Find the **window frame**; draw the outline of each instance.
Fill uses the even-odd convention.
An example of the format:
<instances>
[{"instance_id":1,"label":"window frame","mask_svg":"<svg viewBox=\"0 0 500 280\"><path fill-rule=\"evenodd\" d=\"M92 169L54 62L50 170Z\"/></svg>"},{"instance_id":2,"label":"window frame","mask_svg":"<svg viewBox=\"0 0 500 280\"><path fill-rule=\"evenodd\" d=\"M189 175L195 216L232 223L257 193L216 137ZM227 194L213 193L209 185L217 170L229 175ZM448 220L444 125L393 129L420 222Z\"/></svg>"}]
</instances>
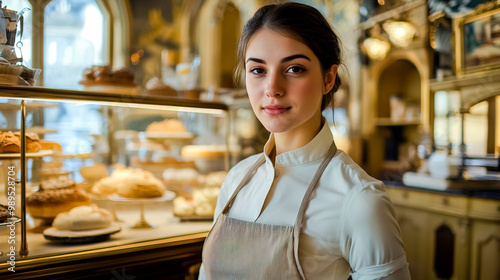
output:
<instances>
[{"instance_id":1,"label":"window frame","mask_svg":"<svg viewBox=\"0 0 500 280\"><path fill-rule=\"evenodd\" d=\"M126 0L95 0L97 5L101 10L106 21L107 26L105 42L106 46L107 64L114 68L118 68L127 67L129 62L127 59L128 55L124 52L130 48L130 36L129 32L131 19L130 6ZM44 42L44 12L46 7L52 0L27 0L31 4L32 22L32 68L42 69L39 79L41 87L43 86Z\"/></svg>"}]
</instances>

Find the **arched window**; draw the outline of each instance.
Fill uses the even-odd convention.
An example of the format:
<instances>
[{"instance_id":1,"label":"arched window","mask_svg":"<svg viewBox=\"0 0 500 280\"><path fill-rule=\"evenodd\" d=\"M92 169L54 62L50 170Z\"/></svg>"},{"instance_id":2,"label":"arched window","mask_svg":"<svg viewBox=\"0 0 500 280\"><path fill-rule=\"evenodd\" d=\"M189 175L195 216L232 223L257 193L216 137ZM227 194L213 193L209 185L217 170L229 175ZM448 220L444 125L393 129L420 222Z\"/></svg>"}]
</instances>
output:
<instances>
[{"instance_id":1,"label":"arched window","mask_svg":"<svg viewBox=\"0 0 500 280\"><path fill-rule=\"evenodd\" d=\"M44 86L52 88L74 88L82 78L82 73L84 69L94 65L103 65L108 64L107 50L108 46L106 30L107 20L105 14L97 4L95 0L53 0L47 4L44 10L44 50L43 54Z\"/></svg>"},{"instance_id":2,"label":"arched window","mask_svg":"<svg viewBox=\"0 0 500 280\"><path fill-rule=\"evenodd\" d=\"M127 0L3 0L1 6L11 10L20 11L24 8L30 8L30 10L24 13L24 22L22 38L18 36L16 41L22 40L16 49L18 57L23 57L23 64L30 68L42 69L41 76L44 81L39 80L37 85L52 88L58 88L75 89L80 88L78 83L82 78L83 69L95 65L110 65L114 69L128 66L126 50L130 44L130 35L126 32L130 29L129 8Z\"/></svg>"}]
</instances>

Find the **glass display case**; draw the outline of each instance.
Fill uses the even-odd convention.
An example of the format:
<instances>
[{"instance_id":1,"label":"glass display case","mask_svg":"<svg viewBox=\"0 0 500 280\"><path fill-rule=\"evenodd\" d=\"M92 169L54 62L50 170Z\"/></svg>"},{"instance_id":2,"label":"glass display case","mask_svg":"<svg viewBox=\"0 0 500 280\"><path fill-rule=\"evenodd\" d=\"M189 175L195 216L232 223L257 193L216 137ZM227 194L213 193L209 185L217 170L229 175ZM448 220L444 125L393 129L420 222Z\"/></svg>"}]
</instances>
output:
<instances>
[{"instance_id":1,"label":"glass display case","mask_svg":"<svg viewBox=\"0 0 500 280\"><path fill-rule=\"evenodd\" d=\"M9 275L9 280L52 275L51 279L83 277L81 270L91 268L95 273L83 275L110 278L127 270L128 275L168 276L172 279L183 279L189 272L189 268L200 263L202 242L210 228L217 195L231 161L231 153L238 154L238 146L228 144L230 123L228 107L222 103L159 97L48 89L44 88L0 86L0 183L0 201L9 215L0 224L0 278Z\"/></svg>"}]
</instances>

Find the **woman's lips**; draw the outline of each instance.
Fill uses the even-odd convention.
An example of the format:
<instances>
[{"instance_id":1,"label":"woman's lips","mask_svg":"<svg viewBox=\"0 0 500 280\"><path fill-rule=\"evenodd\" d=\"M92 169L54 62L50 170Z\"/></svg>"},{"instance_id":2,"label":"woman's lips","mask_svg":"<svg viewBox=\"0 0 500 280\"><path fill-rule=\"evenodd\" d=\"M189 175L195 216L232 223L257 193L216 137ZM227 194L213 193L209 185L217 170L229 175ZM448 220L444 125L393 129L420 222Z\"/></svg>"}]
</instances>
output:
<instances>
[{"instance_id":1,"label":"woman's lips","mask_svg":"<svg viewBox=\"0 0 500 280\"><path fill-rule=\"evenodd\" d=\"M278 105L269 105L262 108L267 114L272 115L278 115L282 114L290 108L291 107L285 107Z\"/></svg>"}]
</instances>

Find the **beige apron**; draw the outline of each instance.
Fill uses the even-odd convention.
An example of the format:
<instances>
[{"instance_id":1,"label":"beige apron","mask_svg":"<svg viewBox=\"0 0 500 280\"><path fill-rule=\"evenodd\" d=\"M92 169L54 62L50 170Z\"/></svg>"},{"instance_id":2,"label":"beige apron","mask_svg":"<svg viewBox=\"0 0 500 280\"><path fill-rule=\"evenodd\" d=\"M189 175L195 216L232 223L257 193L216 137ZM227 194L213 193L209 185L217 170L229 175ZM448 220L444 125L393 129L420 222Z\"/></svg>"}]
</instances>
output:
<instances>
[{"instance_id":1,"label":"beige apron","mask_svg":"<svg viewBox=\"0 0 500 280\"><path fill-rule=\"evenodd\" d=\"M336 147L333 142L312 180L303 198L294 226L271 225L246 221L230 218L228 214L238 193L249 181L260 165L265 162L265 156L260 157L243 179L227 203L221 214L217 218L216 222L211 230L204 243L202 256L206 278L213 279L305 279L303 270L299 262L298 253L299 238L304 216L310 197L326 167L336 152Z\"/></svg>"}]
</instances>

